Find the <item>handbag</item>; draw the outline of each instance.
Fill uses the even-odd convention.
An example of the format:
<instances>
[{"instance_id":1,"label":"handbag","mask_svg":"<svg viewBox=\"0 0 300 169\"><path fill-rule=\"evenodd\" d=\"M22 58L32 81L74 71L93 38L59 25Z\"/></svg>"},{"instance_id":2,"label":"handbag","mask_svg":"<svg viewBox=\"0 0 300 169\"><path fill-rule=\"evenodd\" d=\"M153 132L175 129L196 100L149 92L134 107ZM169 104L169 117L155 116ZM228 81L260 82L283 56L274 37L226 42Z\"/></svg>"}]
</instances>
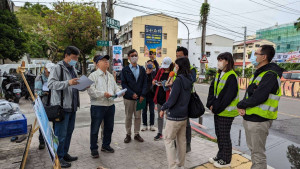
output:
<instances>
[{"instance_id":1,"label":"handbag","mask_svg":"<svg viewBox=\"0 0 300 169\"><path fill-rule=\"evenodd\" d=\"M191 118L198 118L204 114L205 110L204 106L200 98L194 89L194 85L193 88L191 92L190 98L188 106L188 117ZM182 80L183 80L179 75L178 77Z\"/></svg>"},{"instance_id":2,"label":"handbag","mask_svg":"<svg viewBox=\"0 0 300 169\"><path fill-rule=\"evenodd\" d=\"M51 92L51 90L49 96L48 94L48 98L47 105L45 106L45 110L48 117L49 121L58 122L63 121L64 119L63 101L63 90L61 90L61 104L59 105L55 105L51 106L50 104ZM61 74L60 81L63 81L63 70L61 66Z\"/></svg>"}]
</instances>

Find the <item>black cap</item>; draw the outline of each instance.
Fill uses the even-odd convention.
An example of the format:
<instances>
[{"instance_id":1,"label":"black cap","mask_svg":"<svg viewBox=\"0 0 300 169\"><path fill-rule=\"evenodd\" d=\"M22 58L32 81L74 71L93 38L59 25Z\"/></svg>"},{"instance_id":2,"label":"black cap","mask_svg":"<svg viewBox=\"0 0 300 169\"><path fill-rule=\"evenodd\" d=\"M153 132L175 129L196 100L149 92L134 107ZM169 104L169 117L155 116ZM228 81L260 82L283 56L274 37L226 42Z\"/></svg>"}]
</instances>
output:
<instances>
[{"instance_id":1,"label":"black cap","mask_svg":"<svg viewBox=\"0 0 300 169\"><path fill-rule=\"evenodd\" d=\"M97 55L97 58L95 59L95 63L99 63L97 62L101 60L104 58L106 58L108 61L110 57L108 56L110 55L103 55L105 56L101 55Z\"/></svg>"}]
</instances>

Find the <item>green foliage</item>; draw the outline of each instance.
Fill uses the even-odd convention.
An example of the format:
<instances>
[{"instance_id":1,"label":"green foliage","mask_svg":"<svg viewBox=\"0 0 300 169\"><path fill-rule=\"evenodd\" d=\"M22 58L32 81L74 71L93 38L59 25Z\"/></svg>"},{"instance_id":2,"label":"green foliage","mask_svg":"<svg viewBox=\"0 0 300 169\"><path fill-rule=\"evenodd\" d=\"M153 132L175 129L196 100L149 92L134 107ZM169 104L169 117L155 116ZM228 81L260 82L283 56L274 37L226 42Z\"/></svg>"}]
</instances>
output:
<instances>
[{"instance_id":1,"label":"green foliage","mask_svg":"<svg viewBox=\"0 0 300 169\"><path fill-rule=\"evenodd\" d=\"M209 14L210 9L210 5L207 3L203 3L200 10L200 19L198 27L201 28L203 24L205 24L207 21L207 17Z\"/></svg>"},{"instance_id":2,"label":"green foliage","mask_svg":"<svg viewBox=\"0 0 300 169\"><path fill-rule=\"evenodd\" d=\"M300 63L279 63L278 65L286 71L296 70L300 70Z\"/></svg>"},{"instance_id":3,"label":"green foliage","mask_svg":"<svg viewBox=\"0 0 300 169\"><path fill-rule=\"evenodd\" d=\"M9 59L12 61L19 61L27 51L26 42L26 35L22 30L22 28L17 19L15 14L7 10L0 10L0 59Z\"/></svg>"},{"instance_id":4,"label":"green foliage","mask_svg":"<svg viewBox=\"0 0 300 169\"><path fill-rule=\"evenodd\" d=\"M289 145L291 146L288 146L287 157L290 163L292 164L291 169L299 169L300 167L300 148L293 145Z\"/></svg>"},{"instance_id":5,"label":"green foliage","mask_svg":"<svg viewBox=\"0 0 300 169\"><path fill-rule=\"evenodd\" d=\"M47 13L46 18L46 22L49 27L53 33L52 38L53 38L57 48L57 55L54 57L57 59L58 54L64 50L64 48L70 45L73 45L79 48L81 52L81 57L83 68L83 73L86 74L86 55L89 55L96 46L96 42L101 36L101 15L97 8L90 4L85 3L83 4L79 4L62 2L54 4L54 10Z\"/></svg>"},{"instance_id":6,"label":"green foliage","mask_svg":"<svg viewBox=\"0 0 300 169\"><path fill-rule=\"evenodd\" d=\"M252 67L248 67L250 68L245 68L245 78L250 78L252 75ZM242 75L243 69L241 68L237 68L233 71L235 71L238 77L242 77ZM253 71L255 71L254 69Z\"/></svg>"},{"instance_id":7,"label":"green foliage","mask_svg":"<svg viewBox=\"0 0 300 169\"><path fill-rule=\"evenodd\" d=\"M297 21L298 21L296 24L296 28L298 32L300 29L300 19L299 17Z\"/></svg>"}]
</instances>

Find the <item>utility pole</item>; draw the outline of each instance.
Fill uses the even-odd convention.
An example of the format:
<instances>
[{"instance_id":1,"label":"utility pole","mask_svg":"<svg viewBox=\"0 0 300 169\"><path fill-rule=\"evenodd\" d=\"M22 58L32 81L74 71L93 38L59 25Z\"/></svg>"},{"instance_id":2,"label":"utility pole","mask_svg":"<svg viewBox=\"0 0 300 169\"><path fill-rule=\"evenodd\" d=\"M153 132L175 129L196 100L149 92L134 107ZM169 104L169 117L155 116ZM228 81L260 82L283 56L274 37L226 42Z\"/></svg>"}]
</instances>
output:
<instances>
[{"instance_id":1,"label":"utility pole","mask_svg":"<svg viewBox=\"0 0 300 169\"><path fill-rule=\"evenodd\" d=\"M102 41L106 41L106 11L105 2L102 2L101 6L101 10L102 24ZM106 53L106 48L104 45L102 48L102 53L103 55L105 51Z\"/></svg>"},{"instance_id":2,"label":"utility pole","mask_svg":"<svg viewBox=\"0 0 300 169\"><path fill-rule=\"evenodd\" d=\"M243 69L242 76L244 79L245 75L245 64L246 50L246 39L247 33L246 35L247 31L247 27L243 27L244 29L244 45L243 60Z\"/></svg>"},{"instance_id":3,"label":"utility pole","mask_svg":"<svg viewBox=\"0 0 300 169\"><path fill-rule=\"evenodd\" d=\"M105 15L111 18L113 18L113 4L112 0L107 0L107 15ZM112 61L113 59L112 46L109 46L108 49L108 55L110 56L109 65L110 63L109 71L111 74L113 70ZM108 32L107 30L108 34L108 41L112 41L113 43L113 39L114 29L110 28L107 28Z\"/></svg>"},{"instance_id":4,"label":"utility pole","mask_svg":"<svg viewBox=\"0 0 300 169\"><path fill-rule=\"evenodd\" d=\"M205 68L205 64L203 63L201 63L201 61L203 57L205 54L206 37L206 29L207 19L208 13L203 15L202 26L202 30L201 45L201 59L200 61L201 73L205 73L203 72L203 68ZM203 6L203 4L205 4L209 3L206 1L208 0L203 1L205 2L201 5Z\"/></svg>"}]
</instances>

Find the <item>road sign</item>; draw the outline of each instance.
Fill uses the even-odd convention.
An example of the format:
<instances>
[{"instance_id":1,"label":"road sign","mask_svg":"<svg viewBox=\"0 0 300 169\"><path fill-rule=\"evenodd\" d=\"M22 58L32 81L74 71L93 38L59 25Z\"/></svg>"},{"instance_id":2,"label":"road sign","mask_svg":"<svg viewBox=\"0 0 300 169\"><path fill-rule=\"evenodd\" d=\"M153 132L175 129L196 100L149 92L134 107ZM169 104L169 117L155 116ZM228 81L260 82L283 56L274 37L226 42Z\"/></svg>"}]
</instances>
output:
<instances>
[{"instance_id":1,"label":"road sign","mask_svg":"<svg viewBox=\"0 0 300 169\"><path fill-rule=\"evenodd\" d=\"M206 55L203 55L202 60L201 58L200 63L208 63L208 61Z\"/></svg>"},{"instance_id":2,"label":"road sign","mask_svg":"<svg viewBox=\"0 0 300 169\"><path fill-rule=\"evenodd\" d=\"M109 17L106 17L106 25L108 28L119 29L120 29L120 22L119 21Z\"/></svg>"},{"instance_id":3,"label":"road sign","mask_svg":"<svg viewBox=\"0 0 300 169\"><path fill-rule=\"evenodd\" d=\"M110 46L110 45L109 41L97 41L97 46Z\"/></svg>"}]
</instances>

